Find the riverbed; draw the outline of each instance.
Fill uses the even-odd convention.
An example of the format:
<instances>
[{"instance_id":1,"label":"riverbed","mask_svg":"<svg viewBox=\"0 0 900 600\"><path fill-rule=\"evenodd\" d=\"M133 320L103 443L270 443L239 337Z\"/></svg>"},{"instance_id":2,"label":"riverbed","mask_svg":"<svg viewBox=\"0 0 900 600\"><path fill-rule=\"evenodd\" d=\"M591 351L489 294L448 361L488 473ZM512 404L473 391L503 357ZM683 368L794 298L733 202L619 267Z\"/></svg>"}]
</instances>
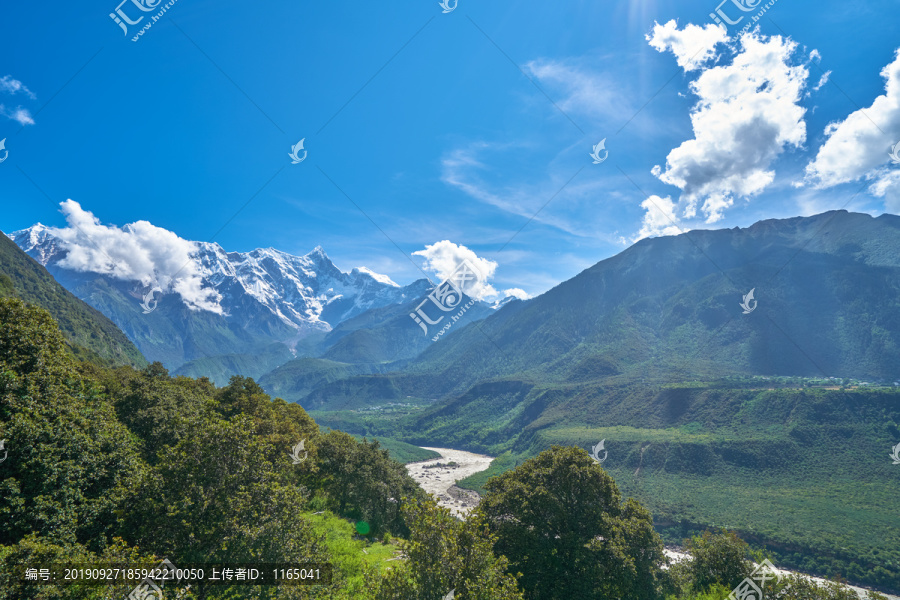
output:
<instances>
[{"instance_id":1,"label":"riverbed","mask_svg":"<svg viewBox=\"0 0 900 600\"><path fill-rule=\"evenodd\" d=\"M678 562L689 558L688 554L674 549L666 548L664 554L674 562ZM804 574L803 576L811 580L821 587L825 587L826 580L818 577L814 577ZM856 592L858 596L863 600L866 596L867 590L856 586L847 585ZM775 568L781 576L792 574L797 574L784 570ZM884 594L890 600L900 600L900 597Z\"/></svg>"},{"instance_id":2,"label":"riverbed","mask_svg":"<svg viewBox=\"0 0 900 600\"><path fill-rule=\"evenodd\" d=\"M461 489L455 485L458 481L488 468L494 457L453 449L428 447L424 449L435 451L440 454L440 458L406 464L407 469L411 477L427 492L437 499L438 505L448 509L456 516L463 517L478 504L480 497L475 491ZM446 465L453 462L456 466L436 466L439 464Z\"/></svg>"}]
</instances>

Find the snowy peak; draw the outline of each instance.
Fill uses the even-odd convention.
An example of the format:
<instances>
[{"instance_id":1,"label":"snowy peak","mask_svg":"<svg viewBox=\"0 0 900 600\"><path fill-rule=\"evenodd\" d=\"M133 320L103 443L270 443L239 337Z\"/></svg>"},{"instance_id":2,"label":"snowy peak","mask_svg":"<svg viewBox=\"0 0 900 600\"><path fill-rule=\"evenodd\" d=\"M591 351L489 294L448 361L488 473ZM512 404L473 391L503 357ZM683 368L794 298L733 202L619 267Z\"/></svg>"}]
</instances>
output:
<instances>
[{"instance_id":1,"label":"snowy peak","mask_svg":"<svg viewBox=\"0 0 900 600\"><path fill-rule=\"evenodd\" d=\"M252 320L254 311L270 313L294 329L328 331L338 323L372 308L405 302L418 290L400 286L386 276L361 266L344 273L333 263L320 245L304 256L297 256L272 248L261 248L246 252L228 252L217 243L194 242L195 251L190 256L203 288L213 288L221 297L219 303L225 315L232 319ZM54 235L53 230L40 223L9 235L17 245L43 265L64 271L69 270L59 264L68 254L67 245ZM112 275L102 274L112 280Z\"/></svg>"}]
</instances>

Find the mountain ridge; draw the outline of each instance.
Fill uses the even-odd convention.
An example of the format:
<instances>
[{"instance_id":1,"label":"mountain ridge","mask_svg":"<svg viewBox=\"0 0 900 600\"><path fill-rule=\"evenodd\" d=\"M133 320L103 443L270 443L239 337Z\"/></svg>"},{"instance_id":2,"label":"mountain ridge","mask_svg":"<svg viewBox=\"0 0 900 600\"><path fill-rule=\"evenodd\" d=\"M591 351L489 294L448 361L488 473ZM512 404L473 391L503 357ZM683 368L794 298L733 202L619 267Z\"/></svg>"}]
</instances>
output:
<instances>
[{"instance_id":1,"label":"mountain ridge","mask_svg":"<svg viewBox=\"0 0 900 600\"><path fill-rule=\"evenodd\" d=\"M193 257L200 271L203 285L220 294L222 314L191 308L169 289L156 299L156 309L145 315L141 301L148 289L139 282L117 279L109 275L68 268L65 261L69 250L65 242L55 235L53 228L38 224L7 236L47 269L63 286L112 319L151 361L161 361L169 369L176 370L194 361L200 361L187 370L198 377L197 364L207 364L220 384L227 382L227 376L234 373L227 365L245 365L237 374L258 376L284 362L305 345L312 345L341 322L373 308L409 302L431 284L423 279L402 287L385 276L361 266L346 273L338 269L320 246L302 257L271 248L229 253L216 243L196 242L196 252ZM272 351L272 343L282 344L285 351ZM253 355L266 353L265 359L254 361Z\"/></svg>"},{"instance_id":2,"label":"mountain ridge","mask_svg":"<svg viewBox=\"0 0 900 600\"><path fill-rule=\"evenodd\" d=\"M60 329L71 346L76 357L93 360L102 364L144 366L147 362L138 349L112 321L60 285L40 263L29 256L4 235L0 235L0 297L15 297L46 309L59 323Z\"/></svg>"}]
</instances>

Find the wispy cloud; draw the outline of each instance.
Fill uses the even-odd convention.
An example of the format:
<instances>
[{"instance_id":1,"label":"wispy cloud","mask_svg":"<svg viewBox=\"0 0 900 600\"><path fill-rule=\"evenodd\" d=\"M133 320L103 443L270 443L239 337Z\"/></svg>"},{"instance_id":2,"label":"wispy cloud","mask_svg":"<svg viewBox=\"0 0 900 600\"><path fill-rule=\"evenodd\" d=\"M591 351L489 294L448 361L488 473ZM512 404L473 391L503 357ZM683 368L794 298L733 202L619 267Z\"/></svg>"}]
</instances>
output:
<instances>
[{"instance_id":1,"label":"wispy cloud","mask_svg":"<svg viewBox=\"0 0 900 600\"><path fill-rule=\"evenodd\" d=\"M593 118L615 118L627 112L627 107L623 105L621 84L605 73L591 68L585 64L585 59L552 60L543 58L527 62L524 66L530 74L545 87L552 91L557 106L568 114Z\"/></svg>"},{"instance_id":2,"label":"wispy cloud","mask_svg":"<svg viewBox=\"0 0 900 600\"><path fill-rule=\"evenodd\" d=\"M33 100L36 100L36 96L21 81L14 79L9 75L7 75L0 79L0 92L2 92L10 95L14 95L21 92Z\"/></svg>"},{"instance_id":3,"label":"wispy cloud","mask_svg":"<svg viewBox=\"0 0 900 600\"><path fill-rule=\"evenodd\" d=\"M459 189L471 197L504 211L560 230L579 237L601 238L610 243L623 243L623 239L607 229L609 225L599 226L600 216L598 208L601 203L616 199L618 194L608 180L583 175L571 181L578 169L569 162L568 172L559 161L551 160L538 175L532 174L531 181L508 183L487 180L494 172L491 165L520 160L522 152L530 148L524 144L496 144L480 141L450 151L442 160L442 182ZM587 152L590 148L586 146L583 150L587 162ZM568 148L562 154L572 151Z\"/></svg>"},{"instance_id":4,"label":"wispy cloud","mask_svg":"<svg viewBox=\"0 0 900 600\"><path fill-rule=\"evenodd\" d=\"M0 94L15 96L19 94L25 95L32 100L36 100L36 96L20 81L13 78L9 75L0 78ZM30 111L20 105L14 108L8 107L4 104L0 102L0 115L12 120L16 121L22 125L33 125L35 122Z\"/></svg>"},{"instance_id":5,"label":"wispy cloud","mask_svg":"<svg viewBox=\"0 0 900 600\"><path fill-rule=\"evenodd\" d=\"M34 125L35 122L29 110L25 109L20 106L13 109L7 108L4 104L0 104L0 115L12 120L16 121L22 125Z\"/></svg>"}]
</instances>

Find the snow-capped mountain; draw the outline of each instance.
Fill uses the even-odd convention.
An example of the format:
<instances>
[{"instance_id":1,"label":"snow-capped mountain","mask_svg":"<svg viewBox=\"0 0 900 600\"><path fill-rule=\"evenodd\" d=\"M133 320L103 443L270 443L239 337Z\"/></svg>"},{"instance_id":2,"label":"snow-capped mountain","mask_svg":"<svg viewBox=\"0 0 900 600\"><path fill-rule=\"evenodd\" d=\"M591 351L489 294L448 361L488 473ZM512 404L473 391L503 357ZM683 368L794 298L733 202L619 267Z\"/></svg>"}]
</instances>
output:
<instances>
[{"instance_id":1,"label":"snow-capped mountain","mask_svg":"<svg viewBox=\"0 0 900 600\"><path fill-rule=\"evenodd\" d=\"M337 324L372 308L409 301L410 289L403 288L386 276L377 274L365 268L355 268L349 272L343 272L334 265L320 246L304 256L296 256L271 248L254 250L246 253L227 252L216 243L200 243L198 258L205 283L215 288L222 296L221 304L228 315L247 295L269 310L280 319L299 330L310 329L329 331ZM412 290L427 289L427 285L413 283Z\"/></svg>"},{"instance_id":2,"label":"snow-capped mountain","mask_svg":"<svg viewBox=\"0 0 900 600\"><path fill-rule=\"evenodd\" d=\"M189 361L225 355L257 355L274 352L281 363L292 356L283 350L295 348L323 336L341 322L374 308L406 303L429 292L431 285L425 278L402 288L389 278L362 267L345 272L336 267L320 246L305 256L296 256L270 248L241 252L228 252L216 243L194 242L189 271L198 279L194 287L216 298L215 307L204 309L190 303L175 277L162 284L157 308L145 315L145 296L152 285L123 277L110 264L91 268L91 263L76 256L67 261L70 252L90 251L58 237L53 229L37 224L8 235L19 247L48 269L61 284L114 321L136 344L149 360L159 360L169 368L176 368ZM282 350L272 349L272 343L286 345Z\"/></svg>"}]
</instances>

